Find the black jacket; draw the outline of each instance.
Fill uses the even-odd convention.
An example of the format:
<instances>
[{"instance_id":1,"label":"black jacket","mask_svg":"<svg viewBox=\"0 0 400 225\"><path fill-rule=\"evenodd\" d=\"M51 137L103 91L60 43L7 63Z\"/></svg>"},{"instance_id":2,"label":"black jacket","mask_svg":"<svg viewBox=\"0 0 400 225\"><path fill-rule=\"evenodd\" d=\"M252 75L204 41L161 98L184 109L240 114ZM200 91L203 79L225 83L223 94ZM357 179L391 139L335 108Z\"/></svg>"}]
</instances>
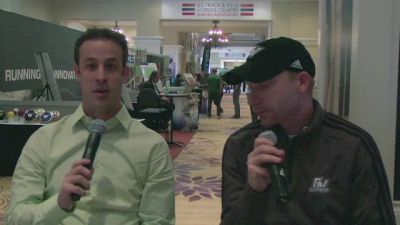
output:
<instances>
[{"instance_id":1,"label":"black jacket","mask_svg":"<svg viewBox=\"0 0 400 225\"><path fill-rule=\"evenodd\" d=\"M146 81L141 83L139 87L140 90L144 88L152 89L153 90L158 94L160 94L160 92L156 84L151 81L152 80L148 80Z\"/></svg>"},{"instance_id":2,"label":"black jacket","mask_svg":"<svg viewBox=\"0 0 400 225\"><path fill-rule=\"evenodd\" d=\"M222 213L222 225L386 225L395 225L395 219L387 179L379 152L375 143L370 135L355 125L323 110L317 101L314 102L315 111L312 123L300 134L290 140L281 127L277 125L271 128L278 136L278 147L286 151L286 156L282 166L284 168L287 181L290 199L288 204L278 204L273 189L269 188L262 193L256 193L247 185L247 155L252 151L254 140L261 131L268 130L261 126L260 121L256 121L242 128L230 136L225 145L223 156Z\"/></svg>"}]
</instances>

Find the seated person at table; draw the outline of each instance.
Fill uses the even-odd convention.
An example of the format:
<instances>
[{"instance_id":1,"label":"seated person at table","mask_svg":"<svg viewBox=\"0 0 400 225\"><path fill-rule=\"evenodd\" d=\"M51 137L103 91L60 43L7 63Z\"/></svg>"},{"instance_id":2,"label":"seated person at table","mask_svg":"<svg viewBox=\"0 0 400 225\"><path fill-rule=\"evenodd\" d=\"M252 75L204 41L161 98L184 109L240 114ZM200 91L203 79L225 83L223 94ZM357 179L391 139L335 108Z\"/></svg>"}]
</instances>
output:
<instances>
[{"instance_id":1,"label":"seated person at table","mask_svg":"<svg viewBox=\"0 0 400 225\"><path fill-rule=\"evenodd\" d=\"M150 75L148 80L144 82L143 82L139 85L139 89L141 90L145 88L151 89L154 90L159 96L161 93L157 86L157 84L160 79L160 73L157 71L153 71ZM168 115L172 114L173 111L175 107L174 105L168 97L162 96L160 100L161 100L161 106L166 108L168 111Z\"/></svg>"},{"instance_id":2,"label":"seated person at table","mask_svg":"<svg viewBox=\"0 0 400 225\"><path fill-rule=\"evenodd\" d=\"M90 29L76 41L74 52L75 60L74 69L82 91L82 103L73 114L65 116L58 121L41 127L29 138L22 152L13 175L10 202L5 218L5 223L9 225L54 225L113 224L126 225L175 224L175 204L173 168L167 143L161 136L131 117L121 102L121 88L128 78L127 57L128 53L127 42L124 36L109 29ZM89 169L92 161L88 159L81 159L89 133L89 128L95 119L103 119L107 131L102 136L94 164L95 169ZM71 195L81 195L81 200L75 201Z\"/></svg>"},{"instance_id":3,"label":"seated person at table","mask_svg":"<svg viewBox=\"0 0 400 225\"><path fill-rule=\"evenodd\" d=\"M174 86L185 86L186 82L182 74L177 74L175 81L175 82Z\"/></svg>"},{"instance_id":4,"label":"seated person at table","mask_svg":"<svg viewBox=\"0 0 400 225\"><path fill-rule=\"evenodd\" d=\"M155 90L155 91L157 94L161 94L160 90L158 88L157 83L159 82L160 78L160 73L157 71L152 71L150 75L148 80L143 82L139 85L139 89L147 88Z\"/></svg>"}]
</instances>

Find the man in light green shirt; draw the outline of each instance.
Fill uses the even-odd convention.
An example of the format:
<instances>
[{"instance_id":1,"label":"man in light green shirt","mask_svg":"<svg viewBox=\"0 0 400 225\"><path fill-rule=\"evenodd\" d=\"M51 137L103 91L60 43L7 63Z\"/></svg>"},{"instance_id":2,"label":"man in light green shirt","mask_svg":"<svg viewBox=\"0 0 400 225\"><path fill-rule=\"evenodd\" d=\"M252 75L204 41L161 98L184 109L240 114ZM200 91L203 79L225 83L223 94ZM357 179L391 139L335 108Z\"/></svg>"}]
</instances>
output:
<instances>
[{"instance_id":1,"label":"man in light green shirt","mask_svg":"<svg viewBox=\"0 0 400 225\"><path fill-rule=\"evenodd\" d=\"M30 137L23 150L13 176L11 201L6 213L6 224L13 225L98 224L136 225L175 224L174 182L172 165L168 147L164 139L159 135L132 118L122 104L120 98L122 85L128 79L128 70L126 66L127 52L127 44L124 36L107 29L90 29L75 43L75 62L74 69L81 86L82 96L82 103L72 115L66 116L59 121L42 127ZM85 167L91 163L89 159L81 159L89 133L88 126L93 119L101 119L106 122L107 132L103 134L92 170ZM72 194L82 195L80 201L74 202L71 198Z\"/></svg>"}]
</instances>

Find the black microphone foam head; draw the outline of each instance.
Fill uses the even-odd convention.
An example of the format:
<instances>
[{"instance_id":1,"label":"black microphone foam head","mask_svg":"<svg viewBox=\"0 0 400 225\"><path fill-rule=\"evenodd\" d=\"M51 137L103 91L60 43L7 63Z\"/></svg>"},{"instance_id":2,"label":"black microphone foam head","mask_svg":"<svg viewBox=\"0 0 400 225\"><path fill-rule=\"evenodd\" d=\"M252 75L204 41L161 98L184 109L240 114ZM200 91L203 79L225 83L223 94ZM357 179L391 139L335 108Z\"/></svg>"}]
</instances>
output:
<instances>
[{"instance_id":1,"label":"black microphone foam head","mask_svg":"<svg viewBox=\"0 0 400 225\"><path fill-rule=\"evenodd\" d=\"M274 146L278 141L278 139L276 135L273 131L269 130L267 130L262 132L257 136L260 137L265 138L270 140L273 144Z\"/></svg>"},{"instance_id":2,"label":"black microphone foam head","mask_svg":"<svg viewBox=\"0 0 400 225\"><path fill-rule=\"evenodd\" d=\"M106 127L106 123L102 120L100 119L96 119L92 121L91 122L89 128L89 132L92 133L97 133L101 134L101 135L105 133L107 129Z\"/></svg>"}]
</instances>

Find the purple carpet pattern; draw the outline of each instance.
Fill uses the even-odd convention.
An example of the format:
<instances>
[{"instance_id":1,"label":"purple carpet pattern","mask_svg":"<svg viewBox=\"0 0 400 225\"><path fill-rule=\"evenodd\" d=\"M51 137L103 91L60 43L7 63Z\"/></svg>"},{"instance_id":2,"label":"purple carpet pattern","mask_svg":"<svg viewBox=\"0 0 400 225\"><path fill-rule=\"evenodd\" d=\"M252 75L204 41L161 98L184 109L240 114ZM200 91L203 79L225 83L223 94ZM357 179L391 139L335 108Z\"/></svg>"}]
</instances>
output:
<instances>
[{"instance_id":1,"label":"purple carpet pattern","mask_svg":"<svg viewBox=\"0 0 400 225\"><path fill-rule=\"evenodd\" d=\"M233 107L231 95L226 95L223 99L223 106L225 113L221 119L217 119L215 111L210 119L203 115L201 116L198 129L190 142L177 157L174 161L176 205L176 225L185 225L189 224L193 225L220 224L221 200L221 181L222 183L221 168L223 147L227 138L234 132L241 127L250 122L250 116L247 109L247 105L245 95L241 95L241 102L244 108L241 119L233 119L229 118L233 115Z\"/></svg>"}]
</instances>

